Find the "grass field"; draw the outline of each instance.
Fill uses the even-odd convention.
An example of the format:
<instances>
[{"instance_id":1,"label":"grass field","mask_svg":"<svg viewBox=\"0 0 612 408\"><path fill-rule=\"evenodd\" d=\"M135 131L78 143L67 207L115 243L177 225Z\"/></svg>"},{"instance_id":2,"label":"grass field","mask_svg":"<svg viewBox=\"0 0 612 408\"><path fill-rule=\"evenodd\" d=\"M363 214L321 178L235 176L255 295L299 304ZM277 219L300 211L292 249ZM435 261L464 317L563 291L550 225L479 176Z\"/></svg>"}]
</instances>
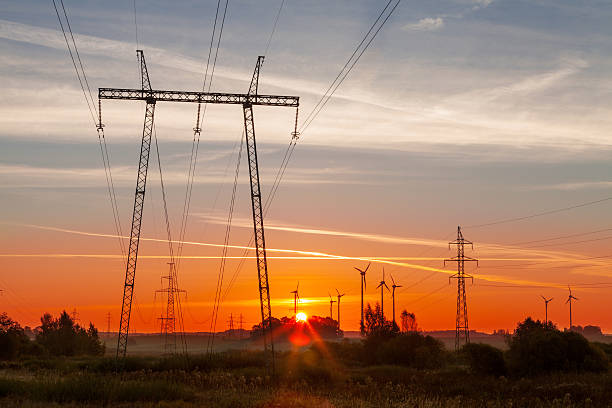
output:
<instances>
[{"instance_id":1,"label":"grass field","mask_svg":"<svg viewBox=\"0 0 612 408\"><path fill-rule=\"evenodd\" d=\"M595 407L612 406L612 374L567 373L524 379L473 375L458 362L436 370L419 370L396 366L348 366L310 350L278 354L275 379L267 376L262 353L254 351L229 351L209 356L202 355L163 357L132 356L128 358L120 371L116 371L115 359L108 357L33 359L4 363L0 366L0 406L41 407L45 406L189 407L467 407Z\"/></svg>"}]
</instances>

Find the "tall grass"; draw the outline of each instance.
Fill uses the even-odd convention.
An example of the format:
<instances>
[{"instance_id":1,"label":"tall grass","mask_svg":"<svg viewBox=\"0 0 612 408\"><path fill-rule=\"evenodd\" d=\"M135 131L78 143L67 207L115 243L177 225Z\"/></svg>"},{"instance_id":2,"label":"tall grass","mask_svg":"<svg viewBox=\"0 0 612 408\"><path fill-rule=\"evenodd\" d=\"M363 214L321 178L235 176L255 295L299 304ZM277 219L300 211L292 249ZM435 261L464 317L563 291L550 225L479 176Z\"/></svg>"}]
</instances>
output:
<instances>
[{"instance_id":1,"label":"tall grass","mask_svg":"<svg viewBox=\"0 0 612 408\"><path fill-rule=\"evenodd\" d=\"M36 379L31 381L0 378L0 396L25 398L29 400L63 403L68 402L100 402L106 404L116 402L183 400L187 401L195 399L195 393L183 385L159 380L123 380L117 377L81 374L62 378L56 378Z\"/></svg>"}]
</instances>

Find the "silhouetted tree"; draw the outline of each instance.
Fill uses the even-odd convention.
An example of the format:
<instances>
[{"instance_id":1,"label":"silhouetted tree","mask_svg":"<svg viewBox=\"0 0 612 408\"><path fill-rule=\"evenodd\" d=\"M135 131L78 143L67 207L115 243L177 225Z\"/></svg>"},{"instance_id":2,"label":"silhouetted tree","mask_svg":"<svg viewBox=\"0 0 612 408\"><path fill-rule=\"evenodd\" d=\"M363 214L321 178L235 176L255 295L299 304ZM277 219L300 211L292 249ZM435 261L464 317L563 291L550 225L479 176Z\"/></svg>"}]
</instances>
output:
<instances>
[{"instance_id":1,"label":"silhouetted tree","mask_svg":"<svg viewBox=\"0 0 612 408\"><path fill-rule=\"evenodd\" d=\"M376 302L374 310L369 303L368 303L364 311L365 329L365 333L367 337L393 337L399 333L399 329L397 325L393 325L393 322L386 319L382 314L380 304Z\"/></svg>"},{"instance_id":2,"label":"silhouetted tree","mask_svg":"<svg viewBox=\"0 0 612 408\"><path fill-rule=\"evenodd\" d=\"M5 312L0 315L0 360L11 360L16 358L27 350L30 341L29 340L24 331L18 323L9 318Z\"/></svg>"},{"instance_id":3,"label":"silhouetted tree","mask_svg":"<svg viewBox=\"0 0 612 408\"><path fill-rule=\"evenodd\" d=\"M401 331L405 333L410 332L415 332L418 330L418 326L417 326L415 314L407 312L407 310L403 310L400 316L401 320L400 319L401 325Z\"/></svg>"},{"instance_id":4,"label":"silhouetted tree","mask_svg":"<svg viewBox=\"0 0 612 408\"><path fill-rule=\"evenodd\" d=\"M567 331L562 333L552 324L534 320L529 317L519 324L509 342L508 359L508 364L511 371L519 375L529 375L553 371L607 371L608 364L606 355L598 348L593 346L579 333Z\"/></svg>"},{"instance_id":5,"label":"silhouetted tree","mask_svg":"<svg viewBox=\"0 0 612 408\"><path fill-rule=\"evenodd\" d=\"M45 348L50 355L67 356L87 354L92 355L100 355L104 354L104 346L99 338L97 329L90 323L89 328L86 330L75 323L67 312L63 311L59 317L54 319L49 313L44 314L41 319L41 330L36 336L36 342Z\"/></svg>"}]
</instances>

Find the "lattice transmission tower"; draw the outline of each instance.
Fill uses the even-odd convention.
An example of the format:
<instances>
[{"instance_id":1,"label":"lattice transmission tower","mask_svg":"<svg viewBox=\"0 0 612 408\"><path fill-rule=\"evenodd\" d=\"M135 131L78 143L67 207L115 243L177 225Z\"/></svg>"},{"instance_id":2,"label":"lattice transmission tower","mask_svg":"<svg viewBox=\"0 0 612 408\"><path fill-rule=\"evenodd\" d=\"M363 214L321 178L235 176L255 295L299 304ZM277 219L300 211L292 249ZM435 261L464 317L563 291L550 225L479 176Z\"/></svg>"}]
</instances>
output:
<instances>
[{"instance_id":1,"label":"lattice transmission tower","mask_svg":"<svg viewBox=\"0 0 612 408\"><path fill-rule=\"evenodd\" d=\"M297 109L299 105L299 97L293 96L259 94L258 89L259 72L264 60L263 56L259 56L247 93L197 92L192 91L158 90L152 89L147 68L142 50L137 50L141 71L140 89L106 88L99 88L98 99L144 101L146 105L136 188L127 262L117 348L117 357L125 357L127 352L127 344L137 262L143 211L155 107L158 102L170 102L208 104L242 105L249 170L255 249L256 254L264 346L267 356L268 366L274 371L274 351L272 333L270 300L263 217L253 111L253 106L293 107ZM100 103L99 108L99 128L103 128ZM295 129L292 137L297 138L298 134ZM297 110L295 127L297 128Z\"/></svg>"},{"instance_id":2,"label":"lattice transmission tower","mask_svg":"<svg viewBox=\"0 0 612 408\"><path fill-rule=\"evenodd\" d=\"M162 281L167 279L167 287L157 290L156 293L166 293L166 307L163 315L158 318L160 322L160 332L161 336L164 340L164 351L167 353L176 353L176 319L175 310L180 293L186 293L186 291L178 288L177 285L175 266L174 262L169 262L170 269L167 276L162 276Z\"/></svg>"},{"instance_id":3,"label":"lattice transmission tower","mask_svg":"<svg viewBox=\"0 0 612 408\"><path fill-rule=\"evenodd\" d=\"M473 280L473 276L465 274L465 262L477 262L479 260L465 256L465 244L469 245L473 248L473 242L464 239L460 226L457 227L457 238L454 242L449 242L449 250L451 245L457 245L457 256L449 259L444 259L444 265L448 262L457 262L457 273L449 277L449 284L451 279L457 279L457 299L456 322L455 349L459 349L462 343L469 343L469 335L468 316L465 283L466 278Z\"/></svg>"}]
</instances>

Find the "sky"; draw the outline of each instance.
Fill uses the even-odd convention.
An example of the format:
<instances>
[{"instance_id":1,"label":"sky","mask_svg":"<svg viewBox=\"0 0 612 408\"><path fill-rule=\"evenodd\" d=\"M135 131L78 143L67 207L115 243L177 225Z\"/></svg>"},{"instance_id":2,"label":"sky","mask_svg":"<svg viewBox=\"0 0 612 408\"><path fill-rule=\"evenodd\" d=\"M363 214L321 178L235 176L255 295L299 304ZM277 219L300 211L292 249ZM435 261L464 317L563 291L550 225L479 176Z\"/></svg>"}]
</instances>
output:
<instances>
[{"instance_id":1,"label":"sky","mask_svg":"<svg viewBox=\"0 0 612 408\"><path fill-rule=\"evenodd\" d=\"M449 246L461 224L465 238L475 243L465 253L480 262L467 264L467 298L470 329L488 332L512 328L527 316L543 319L545 305L540 296L553 297L547 314L560 328L569 326L568 285L579 300L573 305L573 324L595 324L610 332L612 237L611 132L612 4L605 1L437 0L403 1L325 108L299 138L284 178L265 217L273 316L292 316L292 291L300 281L301 310L310 315L329 315L329 294L342 292L342 329L359 329L360 283L357 268L372 263L367 275L366 302L378 302L383 269L397 281L396 309L412 311L424 330L454 329L457 286L448 280L457 266L443 261L457 254ZM1 1L0 34L0 309L25 325L36 326L42 313L77 310L78 318L106 330L108 312L112 330L117 330L126 268L114 224L97 135L66 48L52 1ZM300 125L324 93L382 9L383 3L365 0L285 1L274 34L270 37L281 0L242 1L230 0L211 91L246 93L257 56L266 53L258 87L261 93L300 96ZM153 89L201 90L217 1L136 1L136 31L133 1L64 1L91 87L138 88L140 81L135 48L144 50ZM183 254L178 270L185 326L188 331L209 331L243 123L239 106L208 105L199 150ZM167 273L169 257L157 156L151 158L131 326L131 331L157 332L163 303L161 276ZM252 234L247 162L241 160L217 330L225 329L230 315L242 316L247 327L260 319L255 259L239 263ZM142 101L102 101L102 113L123 234L129 231L144 109ZM178 238L196 114L196 105L158 103L155 119L172 235ZM256 106L255 116L262 190L267 198L293 132L295 109ZM385 291L385 313L390 317L391 296Z\"/></svg>"}]
</instances>

